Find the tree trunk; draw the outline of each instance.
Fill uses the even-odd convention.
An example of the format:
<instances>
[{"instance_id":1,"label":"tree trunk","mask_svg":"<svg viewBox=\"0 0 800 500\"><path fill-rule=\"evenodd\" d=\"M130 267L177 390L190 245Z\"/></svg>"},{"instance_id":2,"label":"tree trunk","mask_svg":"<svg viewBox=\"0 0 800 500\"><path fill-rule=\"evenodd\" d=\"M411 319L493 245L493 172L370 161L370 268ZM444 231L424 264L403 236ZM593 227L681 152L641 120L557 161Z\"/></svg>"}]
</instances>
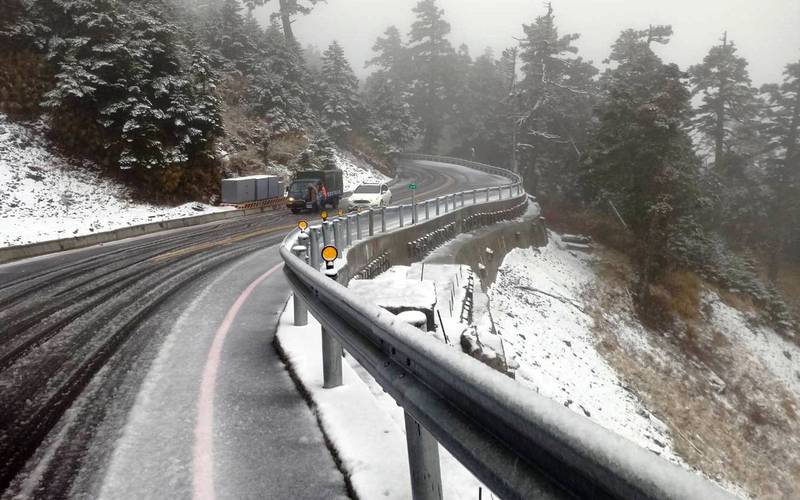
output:
<instances>
[{"instance_id":1,"label":"tree trunk","mask_svg":"<svg viewBox=\"0 0 800 500\"><path fill-rule=\"evenodd\" d=\"M774 285L777 285L777 280L779 275L780 265L780 257L782 250L779 243L779 245L771 249L769 257L768 268L767 270L769 282Z\"/></svg>"},{"instance_id":2,"label":"tree trunk","mask_svg":"<svg viewBox=\"0 0 800 500\"><path fill-rule=\"evenodd\" d=\"M280 14L284 35L287 42L290 46L295 46L297 42L293 33L292 26L291 11L290 0L280 0Z\"/></svg>"},{"instance_id":3,"label":"tree trunk","mask_svg":"<svg viewBox=\"0 0 800 500\"><path fill-rule=\"evenodd\" d=\"M720 78L717 98L718 102L716 103L715 110L716 118L714 140L715 138L715 170L719 173L725 173L724 158L725 121L726 117L725 108L725 103L728 79L725 71L720 71ZM723 51L727 46L727 31L723 39Z\"/></svg>"},{"instance_id":4,"label":"tree trunk","mask_svg":"<svg viewBox=\"0 0 800 500\"><path fill-rule=\"evenodd\" d=\"M717 108L716 115L715 144L715 170L719 173L725 173L724 158L724 126L725 118L724 103L721 96L725 86L721 85L720 88L720 102Z\"/></svg>"}]
</instances>

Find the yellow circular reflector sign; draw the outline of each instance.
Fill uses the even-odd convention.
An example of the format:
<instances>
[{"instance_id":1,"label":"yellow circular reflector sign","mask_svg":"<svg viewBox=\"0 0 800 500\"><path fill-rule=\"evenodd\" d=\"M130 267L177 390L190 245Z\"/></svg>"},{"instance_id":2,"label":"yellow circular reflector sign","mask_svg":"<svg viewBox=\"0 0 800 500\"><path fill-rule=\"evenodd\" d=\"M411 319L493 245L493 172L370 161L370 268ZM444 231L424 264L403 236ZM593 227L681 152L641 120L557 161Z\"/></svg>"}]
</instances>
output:
<instances>
[{"instance_id":1,"label":"yellow circular reflector sign","mask_svg":"<svg viewBox=\"0 0 800 500\"><path fill-rule=\"evenodd\" d=\"M322 211L320 214L321 219L324 221L326 221L328 217L328 215L327 211Z\"/></svg>"},{"instance_id":2,"label":"yellow circular reflector sign","mask_svg":"<svg viewBox=\"0 0 800 500\"><path fill-rule=\"evenodd\" d=\"M308 222L304 220L300 220L297 225L298 227L301 231L305 231L309 226Z\"/></svg>"},{"instance_id":3,"label":"yellow circular reflector sign","mask_svg":"<svg viewBox=\"0 0 800 500\"><path fill-rule=\"evenodd\" d=\"M338 215L341 217L345 215L345 214L344 210L340 209L338 211Z\"/></svg>"},{"instance_id":4,"label":"yellow circular reflector sign","mask_svg":"<svg viewBox=\"0 0 800 500\"><path fill-rule=\"evenodd\" d=\"M329 245L323 248L321 253L322 259L326 262L331 262L335 261L338 257L338 249L334 246Z\"/></svg>"}]
</instances>

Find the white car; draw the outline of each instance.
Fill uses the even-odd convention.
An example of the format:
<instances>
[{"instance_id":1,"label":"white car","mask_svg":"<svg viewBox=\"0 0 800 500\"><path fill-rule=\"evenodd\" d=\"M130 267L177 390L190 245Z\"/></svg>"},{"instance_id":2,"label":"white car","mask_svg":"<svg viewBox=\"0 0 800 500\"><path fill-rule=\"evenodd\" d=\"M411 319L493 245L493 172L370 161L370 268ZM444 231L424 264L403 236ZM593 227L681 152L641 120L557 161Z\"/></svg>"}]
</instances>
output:
<instances>
[{"instance_id":1,"label":"white car","mask_svg":"<svg viewBox=\"0 0 800 500\"><path fill-rule=\"evenodd\" d=\"M392 194L387 184L383 183L361 183L354 191L350 198L348 208L350 210L377 208L387 206L391 203L392 198Z\"/></svg>"}]
</instances>

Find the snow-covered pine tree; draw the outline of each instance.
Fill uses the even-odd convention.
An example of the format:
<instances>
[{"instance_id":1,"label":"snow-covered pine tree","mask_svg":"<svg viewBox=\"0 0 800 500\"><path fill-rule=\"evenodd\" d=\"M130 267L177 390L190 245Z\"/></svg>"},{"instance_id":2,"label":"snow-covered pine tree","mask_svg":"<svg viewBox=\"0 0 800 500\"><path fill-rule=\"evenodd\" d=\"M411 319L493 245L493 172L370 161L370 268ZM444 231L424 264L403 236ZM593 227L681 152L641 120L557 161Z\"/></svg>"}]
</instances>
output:
<instances>
[{"instance_id":1,"label":"snow-covered pine tree","mask_svg":"<svg viewBox=\"0 0 800 500\"><path fill-rule=\"evenodd\" d=\"M612 60L619 65L605 74L603 80L606 98L597 108L599 124L593 135L587 157L585 181L591 195L600 203L614 202L636 238L635 260L638 273L638 282L635 295L641 306L649 303L650 287L667 267L669 242L680 228L680 222L698 208L698 177L699 165L687 130L691 116L690 93L683 83L684 74L675 64L666 64L649 48L654 39L652 30L640 31L627 30L618 40L613 47ZM660 41L665 42L671 30L659 28Z\"/></svg>"},{"instance_id":2,"label":"snow-covered pine tree","mask_svg":"<svg viewBox=\"0 0 800 500\"><path fill-rule=\"evenodd\" d=\"M772 229L769 240L769 278L773 283L777 280L781 262L788 250L796 260L800 260L800 61L785 66L783 83L767 85L762 88L768 102L767 121L765 132L771 139L770 143L772 155L768 170L768 182L773 192L769 209L769 224Z\"/></svg>"},{"instance_id":3,"label":"snow-covered pine tree","mask_svg":"<svg viewBox=\"0 0 800 500\"><path fill-rule=\"evenodd\" d=\"M523 77L517 86L512 100L515 108L512 117L516 122L518 143L517 148L518 167L529 189L550 200L573 197L582 155L585 148L597 91L595 77L598 71L592 64L575 55L578 49L572 43L579 38L578 34L559 35L552 6L547 3L547 12L528 25L523 25L525 35L521 43L519 55Z\"/></svg>"},{"instance_id":4,"label":"snow-covered pine tree","mask_svg":"<svg viewBox=\"0 0 800 500\"><path fill-rule=\"evenodd\" d=\"M29 6L26 0L0 0L0 69L0 111L26 119L35 118L41 111L39 105L44 93L48 91L51 84L52 74L41 52L42 41L47 39L46 27L28 13Z\"/></svg>"},{"instance_id":5,"label":"snow-covered pine tree","mask_svg":"<svg viewBox=\"0 0 800 500\"><path fill-rule=\"evenodd\" d=\"M390 82L394 89L395 98L408 92L412 73L410 53L404 44L401 33L395 26L390 26L385 32L383 37L377 39L372 48L375 56L366 62L366 67L374 66L383 74L386 81Z\"/></svg>"},{"instance_id":6,"label":"snow-covered pine tree","mask_svg":"<svg viewBox=\"0 0 800 500\"><path fill-rule=\"evenodd\" d=\"M315 126L315 120L309 106L310 98L308 88L312 79L303 62L301 54L288 45L278 26L273 23L259 38L259 58L253 62L249 72L252 77L248 97L249 105L256 115L266 119L270 126L272 135L279 135L300 132Z\"/></svg>"},{"instance_id":7,"label":"snow-covered pine tree","mask_svg":"<svg viewBox=\"0 0 800 500\"><path fill-rule=\"evenodd\" d=\"M702 102L695 115L694 126L706 143L713 147L714 155L714 169L724 177L728 172L729 163L735 163L735 158L726 158L736 154L737 132L745 133L754 126L753 121L759 110L756 94L756 90L752 87L747 68L748 62L742 57L738 56L735 44L724 33L721 45L712 46L702 63L689 68L693 96L701 96Z\"/></svg>"},{"instance_id":8,"label":"snow-covered pine tree","mask_svg":"<svg viewBox=\"0 0 800 500\"><path fill-rule=\"evenodd\" d=\"M369 134L374 141L382 146L386 152L394 152L403 150L413 143L419 133L417 122L410 104L412 98L410 77L412 72L410 65L410 54L405 46L399 31L395 26L390 26L385 32L384 36L378 38L373 46L375 56L366 63L367 67L374 66L378 68L366 81L364 97L369 116Z\"/></svg>"},{"instance_id":9,"label":"snow-covered pine tree","mask_svg":"<svg viewBox=\"0 0 800 500\"><path fill-rule=\"evenodd\" d=\"M409 102L410 93L398 91L398 86L393 78L386 71L379 71L372 74L367 80L364 96L369 116L369 123L368 127L370 135L376 143L382 145L385 153L399 152L404 150L414 142L419 133Z\"/></svg>"},{"instance_id":10,"label":"snow-covered pine tree","mask_svg":"<svg viewBox=\"0 0 800 500\"><path fill-rule=\"evenodd\" d=\"M239 0L224 0L218 8L214 8L213 4L209 4L203 29L205 42L212 52L214 60L221 64L223 68L228 71L235 70L246 71L252 61L256 51L255 42L252 38L252 33L248 33L243 12L244 8Z\"/></svg>"},{"instance_id":11,"label":"snow-covered pine tree","mask_svg":"<svg viewBox=\"0 0 800 500\"><path fill-rule=\"evenodd\" d=\"M738 247L758 247L765 237L763 219L765 212L766 193L762 161L767 139L760 131L758 120L762 105L750 83L746 60L738 55L736 48L725 32L720 44L712 47L701 64L690 67L689 72L693 96L699 96L701 101L693 120L693 131L698 139L701 155L712 157L713 167L704 171L707 191L712 194L716 205L708 213L710 219L706 223L707 227L716 227L729 236Z\"/></svg>"},{"instance_id":12,"label":"snow-covered pine tree","mask_svg":"<svg viewBox=\"0 0 800 500\"><path fill-rule=\"evenodd\" d=\"M450 25L444 18L444 10L439 8L435 0L421 0L413 10L417 18L412 25L409 37L409 51L413 69L412 102L416 115L420 117L423 137L423 150L430 153L435 152L442 135L446 117L450 111L449 106L450 90L449 86L450 80L449 67L455 56L455 51L447 38L451 29Z\"/></svg>"},{"instance_id":13,"label":"snow-covered pine tree","mask_svg":"<svg viewBox=\"0 0 800 500\"><path fill-rule=\"evenodd\" d=\"M508 99L509 81L501 65L495 58L490 48L485 53L475 59L474 63L467 67L464 82L455 98L453 132L455 146L451 154L469 159L474 155L476 160L494 164L507 165L510 159L509 139L512 134L511 123L508 119L510 111Z\"/></svg>"},{"instance_id":14,"label":"snow-covered pine tree","mask_svg":"<svg viewBox=\"0 0 800 500\"><path fill-rule=\"evenodd\" d=\"M44 106L50 111L52 132L67 146L92 156L102 163L127 169L137 169L184 165L205 154L221 131L219 110L208 95L201 95L192 83L191 62L188 55L182 53L176 30L164 17L171 11L164 0L125 3L106 0L34 0L29 14L39 20L48 32L46 54L56 73L54 87L45 96Z\"/></svg>"},{"instance_id":15,"label":"snow-covered pine tree","mask_svg":"<svg viewBox=\"0 0 800 500\"><path fill-rule=\"evenodd\" d=\"M350 132L356 127L362 125L363 110L358 93L358 81L349 63L345 57L344 50L335 40L323 54L323 72L321 76L323 88L323 102L319 112L321 124L329 135L340 144L346 140Z\"/></svg>"}]
</instances>

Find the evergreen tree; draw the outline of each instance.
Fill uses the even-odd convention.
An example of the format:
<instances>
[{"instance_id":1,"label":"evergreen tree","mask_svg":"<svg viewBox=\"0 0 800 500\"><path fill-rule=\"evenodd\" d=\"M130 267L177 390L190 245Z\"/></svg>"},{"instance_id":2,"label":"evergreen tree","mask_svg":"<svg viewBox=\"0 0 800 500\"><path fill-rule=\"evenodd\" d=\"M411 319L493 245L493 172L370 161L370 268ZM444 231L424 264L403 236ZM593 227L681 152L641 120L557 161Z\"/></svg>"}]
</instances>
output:
<instances>
[{"instance_id":1,"label":"evergreen tree","mask_svg":"<svg viewBox=\"0 0 800 500\"><path fill-rule=\"evenodd\" d=\"M39 105L44 93L48 91L52 83L52 73L41 53L46 32L40 20L28 15L29 6L26 0L0 0L0 69L0 111L26 119L36 118L41 112Z\"/></svg>"},{"instance_id":2,"label":"evergreen tree","mask_svg":"<svg viewBox=\"0 0 800 500\"><path fill-rule=\"evenodd\" d=\"M585 147L596 91L594 78L598 71L593 65L574 55L578 52L572 43L580 36L576 34L559 35L552 6L548 4L546 14L537 18L533 24L523 26L525 34L519 55L522 64L521 69L524 77L515 90L514 99L518 142L520 140L518 159L520 169L530 190L550 199L559 199L576 195L571 191L575 186L582 153Z\"/></svg>"},{"instance_id":3,"label":"evergreen tree","mask_svg":"<svg viewBox=\"0 0 800 500\"><path fill-rule=\"evenodd\" d=\"M249 27L242 12L244 8L239 0L224 0L218 9L210 7L206 14L205 25L203 29L206 44L212 51L212 58L223 69L229 71L234 70L247 71L252 63L256 52L252 16L248 14Z\"/></svg>"},{"instance_id":4,"label":"evergreen tree","mask_svg":"<svg viewBox=\"0 0 800 500\"><path fill-rule=\"evenodd\" d=\"M376 55L366 63L367 67L375 66L391 84L394 88L395 98L407 92L410 84L409 80L412 73L409 50L405 47L400 31L394 26L390 26L385 32L385 36L377 39L372 49Z\"/></svg>"},{"instance_id":5,"label":"evergreen tree","mask_svg":"<svg viewBox=\"0 0 800 500\"><path fill-rule=\"evenodd\" d=\"M491 50L487 49L485 53L479 57L467 69L464 79L464 84L456 99L454 114L454 134L456 144L451 154L463 157L494 164L506 164L509 159L508 139L511 135L511 124L508 118L510 111L508 104L508 78L501 63L495 60Z\"/></svg>"},{"instance_id":6,"label":"evergreen tree","mask_svg":"<svg viewBox=\"0 0 800 500\"><path fill-rule=\"evenodd\" d=\"M787 250L793 250L795 259L800 258L800 61L787 65L784 74L784 81L779 85L767 85L762 88L768 103L766 134L773 139L770 144L772 155L768 171L768 183L772 191L769 213L769 223L771 228L769 242L769 277L772 282L777 281L781 260Z\"/></svg>"},{"instance_id":7,"label":"evergreen tree","mask_svg":"<svg viewBox=\"0 0 800 500\"><path fill-rule=\"evenodd\" d=\"M298 15L306 15L310 13L315 5L324 0L278 0L279 4L278 11L273 15L273 19L280 19L282 26L286 42L294 49L298 48L297 41L292 28L292 24ZM247 7L252 9L256 6L264 5L271 0L244 0Z\"/></svg>"},{"instance_id":8,"label":"evergreen tree","mask_svg":"<svg viewBox=\"0 0 800 500\"><path fill-rule=\"evenodd\" d=\"M444 11L437 6L435 0L421 0L413 10L417 17L411 28L409 52L414 70L413 97L413 104L416 114L421 120L423 139L423 149L427 152L435 152L443 131L445 118L448 114L450 74L447 69L454 57L454 51L446 36L450 33L450 25L444 18Z\"/></svg>"},{"instance_id":9,"label":"evergreen tree","mask_svg":"<svg viewBox=\"0 0 800 500\"><path fill-rule=\"evenodd\" d=\"M320 122L330 136L339 143L343 142L354 128L360 125L360 120L364 117L358 94L358 82L349 63L346 59L342 48L335 40L323 54L323 63L322 84L323 100L320 112Z\"/></svg>"},{"instance_id":10,"label":"evergreen tree","mask_svg":"<svg viewBox=\"0 0 800 500\"><path fill-rule=\"evenodd\" d=\"M687 129L691 113L689 92L681 80L686 76L674 64L664 64L649 46L654 40L647 33L627 30L615 44L611 59L619 65L604 76L604 90L607 96L597 109L599 125L593 135L587 158L587 174L585 180L591 194L600 202L613 201L637 239L636 260L639 280L635 296L641 306L648 303L649 287L669 263L669 243L698 207L698 164ZM666 33L660 41L665 42Z\"/></svg>"},{"instance_id":11,"label":"evergreen tree","mask_svg":"<svg viewBox=\"0 0 800 500\"><path fill-rule=\"evenodd\" d=\"M301 132L308 128L314 128L315 120L309 106L310 98L307 86L312 79L305 67L301 55L288 44L277 26L273 24L263 34L259 48L259 57L250 68L252 76L248 97L252 109L255 114L266 119L270 126L272 135L278 135Z\"/></svg>"},{"instance_id":12,"label":"evergreen tree","mask_svg":"<svg viewBox=\"0 0 800 500\"><path fill-rule=\"evenodd\" d=\"M375 56L366 62L366 67L374 66L378 68L366 81L364 99L369 117L368 131L370 136L376 143L381 144L386 152L400 152L413 143L419 133L416 119L411 108L410 56L397 27L391 26L385 32L385 36L378 38L373 46Z\"/></svg>"},{"instance_id":13,"label":"evergreen tree","mask_svg":"<svg viewBox=\"0 0 800 500\"><path fill-rule=\"evenodd\" d=\"M696 113L695 122L695 129L713 145L715 170L721 175L725 176L735 159L726 157L735 155L736 133L741 132L745 133L752 128L752 121L757 112L755 91L752 87L747 69L747 60L737 55L734 43L727 40L727 33L723 36L722 44L712 47L701 64L693 66L689 69L693 95L701 95L702 103Z\"/></svg>"},{"instance_id":14,"label":"evergreen tree","mask_svg":"<svg viewBox=\"0 0 800 500\"><path fill-rule=\"evenodd\" d=\"M367 80L364 98L369 116L369 134L374 141L383 146L386 152L399 152L404 150L414 142L419 132L411 107L408 101L410 96L408 92L398 94L397 83L384 71L379 71L370 76Z\"/></svg>"},{"instance_id":15,"label":"evergreen tree","mask_svg":"<svg viewBox=\"0 0 800 500\"><path fill-rule=\"evenodd\" d=\"M187 164L206 157L215 137L222 133L219 107L212 96L200 94L194 85L191 63L184 63L178 49L176 28L162 16L169 11L167 4L158 0L126 4L104 0L36 0L31 7L30 15L41 22L48 35L46 50L49 61L56 68L55 85L45 96L44 106L51 111L51 130L62 142L76 150L93 153L103 163L129 169L151 168Z\"/></svg>"}]
</instances>

